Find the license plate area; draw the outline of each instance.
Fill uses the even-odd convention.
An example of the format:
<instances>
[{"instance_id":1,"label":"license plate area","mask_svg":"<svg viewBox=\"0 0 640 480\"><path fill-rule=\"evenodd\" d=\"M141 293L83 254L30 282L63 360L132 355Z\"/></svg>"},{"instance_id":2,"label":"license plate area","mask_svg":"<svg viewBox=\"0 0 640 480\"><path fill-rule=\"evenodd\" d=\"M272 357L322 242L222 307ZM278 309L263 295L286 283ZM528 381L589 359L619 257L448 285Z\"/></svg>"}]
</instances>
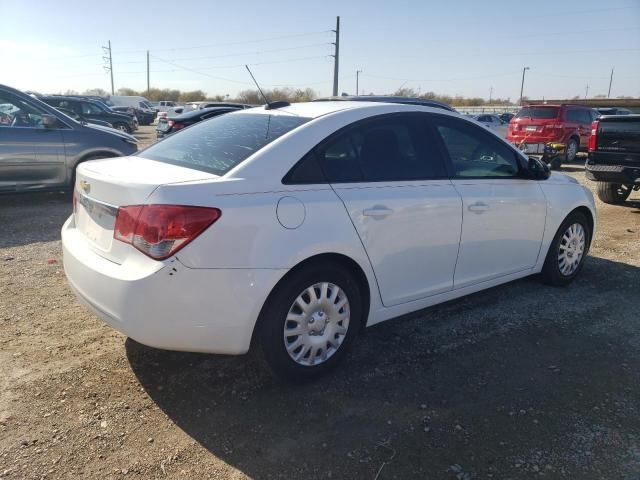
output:
<instances>
[{"instance_id":1,"label":"license plate area","mask_svg":"<svg viewBox=\"0 0 640 480\"><path fill-rule=\"evenodd\" d=\"M90 242L103 251L109 251L111 247L117 212L118 208L90 198L76 191L76 202L75 223L76 227Z\"/></svg>"},{"instance_id":2,"label":"license plate area","mask_svg":"<svg viewBox=\"0 0 640 480\"><path fill-rule=\"evenodd\" d=\"M531 154L544 154L545 148L545 144L541 143L524 143L526 144L522 144L521 149L524 153Z\"/></svg>"}]
</instances>

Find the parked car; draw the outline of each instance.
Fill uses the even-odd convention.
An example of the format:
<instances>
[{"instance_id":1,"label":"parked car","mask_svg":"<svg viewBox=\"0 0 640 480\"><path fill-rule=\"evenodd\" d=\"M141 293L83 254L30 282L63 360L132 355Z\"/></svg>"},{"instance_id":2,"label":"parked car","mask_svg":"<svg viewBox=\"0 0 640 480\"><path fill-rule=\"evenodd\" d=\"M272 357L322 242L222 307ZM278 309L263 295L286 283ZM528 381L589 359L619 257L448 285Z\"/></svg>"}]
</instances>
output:
<instances>
[{"instance_id":1,"label":"parked car","mask_svg":"<svg viewBox=\"0 0 640 480\"><path fill-rule=\"evenodd\" d=\"M198 108L203 109L217 107L229 107L239 109L252 108L256 105L252 105L232 102L202 102Z\"/></svg>"},{"instance_id":2,"label":"parked car","mask_svg":"<svg viewBox=\"0 0 640 480\"><path fill-rule=\"evenodd\" d=\"M605 107L603 108L597 108L596 111L597 111L599 115L628 115L632 114L631 110L627 109L628 108L612 107Z\"/></svg>"},{"instance_id":3,"label":"parked car","mask_svg":"<svg viewBox=\"0 0 640 480\"><path fill-rule=\"evenodd\" d=\"M136 108L136 115L141 126L142 125L150 125L154 120L156 116L156 111L145 97L137 96L111 96L107 98L109 106L126 106Z\"/></svg>"},{"instance_id":4,"label":"parked car","mask_svg":"<svg viewBox=\"0 0 640 480\"><path fill-rule=\"evenodd\" d=\"M623 203L628 197L632 190L640 190L640 115L610 115L602 116L592 124L592 133L590 138L588 158L585 166L587 178L598 182L597 189L598 196L604 203L615 204Z\"/></svg>"},{"instance_id":5,"label":"parked car","mask_svg":"<svg viewBox=\"0 0 640 480\"><path fill-rule=\"evenodd\" d=\"M175 116L163 117L159 117L156 129L157 139L162 138L201 121L234 111L238 110L238 108L232 107L213 107L204 109L192 111Z\"/></svg>"},{"instance_id":6,"label":"parked car","mask_svg":"<svg viewBox=\"0 0 640 480\"><path fill-rule=\"evenodd\" d=\"M284 102L220 115L169 137L131 157L90 162L80 166L77 208L62 228L64 266L69 283L83 303L114 328L144 344L158 348L243 355L252 344L259 346L275 372L291 379L311 378L339 364L361 327L536 273L553 285L568 285L580 272L595 229L596 215L592 193L570 177L553 172L479 125L441 108L341 101L288 104ZM100 222L94 222L96 208L105 213Z\"/></svg>"},{"instance_id":7,"label":"parked car","mask_svg":"<svg viewBox=\"0 0 640 480\"><path fill-rule=\"evenodd\" d=\"M528 105L522 108L510 122L507 136L507 140L522 147L523 151L528 154L542 154L547 143L557 143L565 145L566 161L570 162L575 160L578 151L587 149L588 141L591 131L591 122L597 118L597 113L592 108L580 105L562 104L558 105Z\"/></svg>"},{"instance_id":8,"label":"parked car","mask_svg":"<svg viewBox=\"0 0 640 480\"><path fill-rule=\"evenodd\" d=\"M504 113L498 114L498 117L504 122L508 124L515 115L516 114L506 112Z\"/></svg>"},{"instance_id":9,"label":"parked car","mask_svg":"<svg viewBox=\"0 0 640 480\"><path fill-rule=\"evenodd\" d=\"M32 97L10 87L0 85L0 191L20 191L53 188L67 188L74 184L76 168L82 162L93 159L129 155L137 152L137 142L135 138L123 132L110 128L80 123L38 99Z\"/></svg>"},{"instance_id":10,"label":"parked car","mask_svg":"<svg viewBox=\"0 0 640 480\"><path fill-rule=\"evenodd\" d=\"M83 122L89 124L102 126L112 128L114 128L112 124L108 122L99 120L90 119L86 119L82 117L73 111L62 108L57 108L57 110L70 117L78 122L83 123Z\"/></svg>"},{"instance_id":11,"label":"parked car","mask_svg":"<svg viewBox=\"0 0 640 480\"><path fill-rule=\"evenodd\" d=\"M457 110L445 103L434 100L410 97L392 96L378 96L370 95L352 96L344 95L342 96L335 96L316 99L312 101L353 101L376 102L394 103L414 105L418 105L443 109L454 112Z\"/></svg>"},{"instance_id":12,"label":"parked car","mask_svg":"<svg viewBox=\"0 0 640 480\"><path fill-rule=\"evenodd\" d=\"M179 103L172 101L158 101L156 106L155 106L158 112L166 112L179 105L177 104Z\"/></svg>"},{"instance_id":13,"label":"parked car","mask_svg":"<svg viewBox=\"0 0 640 480\"><path fill-rule=\"evenodd\" d=\"M117 129L127 133L132 133L136 128L132 117L115 112L92 100L82 98L55 95L51 96L43 96L39 99L55 108L73 111L83 120L87 121L92 120L98 120L110 123Z\"/></svg>"},{"instance_id":14,"label":"parked car","mask_svg":"<svg viewBox=\"0 0 640 480\"><path fill-rule=\"evenodd\" d=\"M477 115L470 115L470 119L471 118L480 123L504 139L506 137L508 128L508 124L504 122L500 119L498 115L492 114L479 114Z\"/></svg>"}]
</instances>

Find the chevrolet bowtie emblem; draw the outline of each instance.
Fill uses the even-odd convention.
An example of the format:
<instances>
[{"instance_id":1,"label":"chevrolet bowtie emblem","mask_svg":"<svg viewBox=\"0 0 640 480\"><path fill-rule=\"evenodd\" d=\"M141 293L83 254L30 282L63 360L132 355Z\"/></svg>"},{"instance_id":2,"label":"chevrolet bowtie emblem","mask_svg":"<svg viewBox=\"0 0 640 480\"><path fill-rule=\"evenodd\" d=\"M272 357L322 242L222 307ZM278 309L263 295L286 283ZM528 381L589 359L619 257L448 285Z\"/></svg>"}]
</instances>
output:
<instances>
[{"instance_id":1,"label":"chevrolet bowtie emblem","mask_svg":"<svg viewBox=\"0 0 640 480\"><path fill-rule=\"evenodd\" d=\"M87 181L81 180L79 184L80 187L84 192L88 194L90 191L90 185Z\"/></svg>"}]
</instances>

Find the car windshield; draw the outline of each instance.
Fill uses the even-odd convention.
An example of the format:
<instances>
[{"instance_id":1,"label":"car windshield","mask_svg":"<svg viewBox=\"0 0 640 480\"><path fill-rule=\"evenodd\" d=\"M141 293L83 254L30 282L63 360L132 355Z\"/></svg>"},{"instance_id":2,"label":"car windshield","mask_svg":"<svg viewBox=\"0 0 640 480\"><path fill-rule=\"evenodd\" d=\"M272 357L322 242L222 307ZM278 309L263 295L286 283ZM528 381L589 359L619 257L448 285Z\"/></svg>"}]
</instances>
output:
<instances>
[{"instance_id":1,"label":"car windshield","mask_svg":"<svg viewBox=\"0 0 640 480\"><path fill-rule=\"evenodd\" d=\"M516 114L516 118L548 119L553 119L558 117L559 107L524 107Z\"/></svg>"},{"instance_id":2,"label":"car windshield","mask_svg":"<svg viewBox=\"0 0 640 480\"><path fill-rule=\"evenodd\" d=\"M307 122L308 118L279 115L233 113L219 116L188 128L140 152L139 156L145 158L203 171L222 176L250 156L281 136Z\"/></svg>"}]
</instances>

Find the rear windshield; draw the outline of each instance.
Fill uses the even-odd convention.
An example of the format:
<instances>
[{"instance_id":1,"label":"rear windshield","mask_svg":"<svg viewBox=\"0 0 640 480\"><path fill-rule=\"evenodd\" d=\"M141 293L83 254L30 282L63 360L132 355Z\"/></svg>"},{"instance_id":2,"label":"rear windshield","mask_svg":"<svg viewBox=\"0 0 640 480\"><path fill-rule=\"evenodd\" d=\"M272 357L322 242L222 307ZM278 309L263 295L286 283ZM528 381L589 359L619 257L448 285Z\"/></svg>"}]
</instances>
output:
<instances>
[{"instance_id":1,"label":"rear windshield","mask_svg":"<svg viewBox=\"0 0 640 480\"><path fill-rule=\"evenodd\" d=\"M518 112L515 117L518 118L546 119L553 119L558 117L559 107L525 107Z\"/></svg>"},{"instance_id":2,"label":"rear windshield","mask_svg":"<svg viewBox=\"0 0 640 480\"><path fill-rule=\"evenodd\" d=\"M279 115L255 114L225 114L200 123L168 137L164 140L144 150L137 155L141 157L207 172L222 176L253 154L284 134L309 121L307 118Z\"/></svg>"}]
</instances>

